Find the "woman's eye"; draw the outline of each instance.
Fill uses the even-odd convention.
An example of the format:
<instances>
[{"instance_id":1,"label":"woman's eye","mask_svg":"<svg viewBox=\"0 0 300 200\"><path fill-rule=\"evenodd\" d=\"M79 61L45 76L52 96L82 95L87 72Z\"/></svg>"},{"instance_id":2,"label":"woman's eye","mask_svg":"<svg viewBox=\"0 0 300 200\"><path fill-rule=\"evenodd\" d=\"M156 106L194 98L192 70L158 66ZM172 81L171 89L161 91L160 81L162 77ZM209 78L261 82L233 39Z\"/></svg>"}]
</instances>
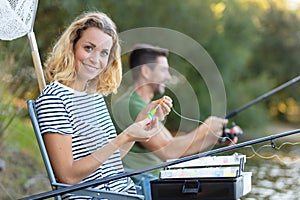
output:
<instances>
[{"instance_id":1,"label":"woman's eye","mask_svg":"<svg viewBox=\"0 0 300 200\"><path fill-rule=\"evenodd\" d=\"M101 55L104 56L108 56L109 54L108 50L103 50L102 52L101 50Z\"/></svg>"},{"instance_id":2,"label":"woman's eye","mask_svg":"<svg viewBox=\"0 0 300 200\"><path fill-rule=\"evenodd\" d=\"M89 52L93 50L93 47L89 46L86 46L84 47L86 51L87 50Z\"/></svg>"}]
</instances>

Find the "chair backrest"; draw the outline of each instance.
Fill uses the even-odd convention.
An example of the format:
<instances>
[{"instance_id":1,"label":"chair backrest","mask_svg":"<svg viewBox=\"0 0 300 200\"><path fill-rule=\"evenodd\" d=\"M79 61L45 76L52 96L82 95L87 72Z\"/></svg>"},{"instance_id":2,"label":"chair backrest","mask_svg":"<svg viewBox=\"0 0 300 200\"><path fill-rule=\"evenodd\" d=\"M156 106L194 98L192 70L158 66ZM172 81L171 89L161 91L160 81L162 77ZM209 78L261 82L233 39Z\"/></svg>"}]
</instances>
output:
<instances>
[{"instance_id":1,"label":"chair backrest","mask_svg":"<svg viewBox=\"0 0 300 200\"><path fill-rule=\"evenodd\" d=\"M27 103L29 115L31 120L32 124L35 134L36 138L42 157L47 173L52 189L57 189L56 183L57 183L52 167L49 159L45 145L41 134L39 124L37 118L35 107L35 103L34 100L28 100ZM61 199L60 195L55 198L57 199Z\"/></svg>"},{"instance_id":2,"label":"chair backrest","mask_svg":"<svg viewBox=\"0 0 300 200\"><path fill-rule=\"evenodd\" d=\"M52 187L55 182L56 184L56 181L49 158L47 152L42 136L40 130L36 114L34 101L32 100L27 101L28 109L32 124L35 134L40 151L41 154L43 159L48 176L51 185Z\"/></svg>"},{"instance_id":3,"label":"chair backrest","mask_svg":"<svg viewBox=\"0 0 300 200\"><path fill-rule=\"evenodd\" d=\"M47 173L52 189L53 190L59 189L59 188L63 187L67 187L68 185L57 182L50 162L44 142L41 134L39 125L36 112L34 100L28 100L27 103L29 114L35 134L40 151ZM79 191L71 192L74 194L85 195L98 198L100 197L115 200L113 199L126 200L135 200L140 199L138 200L144 199L144 197L140 195L124 194L110 191L106 191L91 189L87 188L89 189L84 189ZM58 196L54 198L59 200L62 197Z\"/></svg>"}]
</instances>

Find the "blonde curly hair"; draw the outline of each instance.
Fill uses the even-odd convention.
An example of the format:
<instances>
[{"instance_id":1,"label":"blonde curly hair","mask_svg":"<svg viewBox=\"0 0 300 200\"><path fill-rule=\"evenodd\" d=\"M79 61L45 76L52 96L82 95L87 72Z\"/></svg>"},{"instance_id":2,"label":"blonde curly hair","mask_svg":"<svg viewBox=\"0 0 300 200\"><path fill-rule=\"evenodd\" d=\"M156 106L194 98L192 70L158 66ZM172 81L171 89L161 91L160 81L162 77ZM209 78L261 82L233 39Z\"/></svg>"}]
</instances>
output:
<instances>
[{"instance_id":1,"label":"blonde curly hair","mask_svg":"<svg viewBox=\"0 0 300 200\"><path fill-rule=\"evenodd\" d=\"M97 92L102 94L107 95L113 92L115 93L120 84L122 77L122 69L120 57L120 47L119 40L115 24L107 15L101 12L95 11L91 12L84 13L78 16L65 31L59 39L54 46L52 51L49 55L45 64L45 72L47 80L51 82L53 81L57 81L67 86L71 86L76 78L76 74L74 56L74 48L76 43L81 37L83 32L88 28L93 27L97 27L105 33L111 36L113 41L113 45L109 56L108 65L105 70L100 75L89 82L89 86L93 86Z\"/></svg>"}]
</instances>

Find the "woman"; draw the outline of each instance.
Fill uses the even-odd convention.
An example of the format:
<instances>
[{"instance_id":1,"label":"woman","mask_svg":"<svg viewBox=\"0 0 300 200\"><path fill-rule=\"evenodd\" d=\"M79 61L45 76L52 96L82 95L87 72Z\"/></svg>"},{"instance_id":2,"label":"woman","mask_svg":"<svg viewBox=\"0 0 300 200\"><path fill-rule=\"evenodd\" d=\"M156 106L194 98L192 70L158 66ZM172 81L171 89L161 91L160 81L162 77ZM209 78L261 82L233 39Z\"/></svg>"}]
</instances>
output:
<instances>
[{"instance_id":1,"label":"woman","mask_svg":"<svg viewBox=\"0 0 300 200\"><path fill-rule=\"evenodd\" d=\"M59 182L70 184L75 184L114 175L123 172L121 157L125 155L132 146L135 141L146 141L158 130L156 120L145 118L147 112L157 106L159 100L150 103L140 114L136 122L117 136L115 129L108 112L103 96L115 92L120 84L122 74L120 58L120 47L115 25L105 14L98 12L83 13L73 21L56 43L45 64L47 78L49 83L36 101L36 107L40 128L55 175ZM135 193L133 182L127 178L123 178L95 187L99 189L122 192ZM161 119L170 112L172 101L169 97L164 97L163 104L159 107L155 117ZM84 197L68 196L66 197L83 199Z\"/></svg>"}]
</instances>

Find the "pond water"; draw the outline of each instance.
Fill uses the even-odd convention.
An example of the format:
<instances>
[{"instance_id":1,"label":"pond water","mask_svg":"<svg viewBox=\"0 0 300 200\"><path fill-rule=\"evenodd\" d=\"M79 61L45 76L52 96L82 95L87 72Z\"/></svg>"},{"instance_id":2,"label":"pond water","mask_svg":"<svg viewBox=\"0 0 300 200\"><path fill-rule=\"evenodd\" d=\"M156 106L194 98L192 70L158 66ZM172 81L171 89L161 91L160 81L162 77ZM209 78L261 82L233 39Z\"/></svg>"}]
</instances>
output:
<instances>
[{"instance_id":1,"label":"pond water","mask_svg":"<svg viewBox=\"0 0 300 200\"><path fill-rule=\"evenodd\" d=\"M295 143L286 143L285 147L280 145L280 149L272 149L270 146L263 151L257 152L255 153L260 153L253 156L248 156L245 166L245 171L252 172L252 189L250 193L240 199L245 200L286 200L300 200L300 145ZM248 152L246 154L247 156L252 153Z\"/></svg>"}]
</instances>

